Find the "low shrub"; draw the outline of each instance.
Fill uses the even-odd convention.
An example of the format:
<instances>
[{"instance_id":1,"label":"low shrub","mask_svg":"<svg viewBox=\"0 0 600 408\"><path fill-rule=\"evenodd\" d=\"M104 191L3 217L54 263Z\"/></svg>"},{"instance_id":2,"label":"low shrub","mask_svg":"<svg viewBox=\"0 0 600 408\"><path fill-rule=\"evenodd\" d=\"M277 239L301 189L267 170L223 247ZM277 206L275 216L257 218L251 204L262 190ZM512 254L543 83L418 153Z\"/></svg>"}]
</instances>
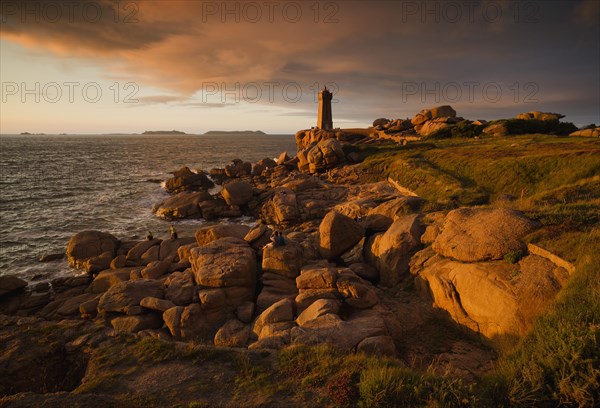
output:
<instances>
[{"instance_id":1,"label":"low shrub","mask_svg":"<svg viewBox=\"0 0 600 408\"><path fill-rule=\"evenodd\" d=\"M577 130L577 128L572 122L561 122L558 120L543 120L531 119L527 120L523 119L509 119L503 121L509 134L515 135L520 134L533 134L537 133L544 134L563 135L567 135Z\"/></svg>"},{"instance_id":2,"label":"low shrub","mask_svg":"<svg viewBox=\"0 0 600 408\"><path fill-rule=\"evenodd\" d=\"M345 407L355 405L359 395L358 389L353 378L353 374L347 371L343 371L330 378L327 384L327 394L332 401L338 406Z\"/></svg>"},{"instance_id":3,"label":"low shrub","mask_svg":"<svg viewBox=\"0 0 600 408\"><path fill-rule=\"evenodd\" d=\"M449 126L438 130L429 136L429 138L436 139L459 138L472 138L481 135L486 125L476 125L469 121L465 120L454 125Z\"/></svg>"},{"instance_id":4,"label":"low shrub","mask_svg":"<svg viewBox=\"0 0 600 408\"><path fill-rule=\"evenodd\" d=\"M504 260L505 260L511 264L515 264L516 263L522 259L524 255L522 251L520 250L515 250L513 251L509 251L506 255L505 253Z\"/></svg>"},{"instance_id":5,"label":"low shrub","mask_svg":"<svg viewBox=\"0 0 600 408\"><path fill-rule=\"evenodd\" d=\"M436 406L451 407L476 406L478 401L473 389L464 385L462 380L452 375L441 376L430 373L419 374L409 368L397 366L387 367L383 366L362 370L359 383L360 397L359 406L366 407L396 407L419 406Z\"/></svg>"}]
</instances>

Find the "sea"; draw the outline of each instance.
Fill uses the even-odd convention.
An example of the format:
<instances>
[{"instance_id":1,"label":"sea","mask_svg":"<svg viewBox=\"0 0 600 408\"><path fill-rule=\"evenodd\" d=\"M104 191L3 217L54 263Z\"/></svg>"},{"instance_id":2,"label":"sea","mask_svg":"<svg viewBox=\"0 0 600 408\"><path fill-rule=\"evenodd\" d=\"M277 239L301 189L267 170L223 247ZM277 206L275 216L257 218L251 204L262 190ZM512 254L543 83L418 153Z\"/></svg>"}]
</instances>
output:
<instances>
[{"instance_id":1,"label":"sea","mask_svg":"<svg viewBox=\"0 0 600 408\"><path fill-rule=\"evenodd\" d=\"M45 281L61 276L75 275L81 273L69 267L65 259L44 263L38 261L42 255L64 252L69 239L77 232L92 229L108 232L123 240L142 240L150 229L157 238L168 238L170 225L174 225L180 236L192 236L197 228L207 223L204 219L173 221L159 219L151 212L152 206L168 196L161 183L173 175L169 173L187 165L192 170L209 170L215 167L223 167L236 157L252 163L264 158L276 158L284 151L295 155L296 149L293 135L264 135L237 133L225 133L216 135L0 135L0 275L15 275L31 282ZM237 221L252 223L251 218Z\"/></svg>"}]
</instances>

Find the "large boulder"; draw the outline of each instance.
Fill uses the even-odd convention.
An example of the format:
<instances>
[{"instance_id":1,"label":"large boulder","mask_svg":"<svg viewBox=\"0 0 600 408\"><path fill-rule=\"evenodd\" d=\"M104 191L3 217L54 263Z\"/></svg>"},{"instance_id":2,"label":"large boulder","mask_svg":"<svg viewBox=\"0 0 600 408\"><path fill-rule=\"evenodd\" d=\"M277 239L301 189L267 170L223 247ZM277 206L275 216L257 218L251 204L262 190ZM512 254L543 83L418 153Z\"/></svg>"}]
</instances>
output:
<instances>
[{"instance_id":1,"label":"large boulder","mask_svg":"<svg viewBox=\"0 0 600 408\"><path fill-rule=\"evenodd\" d=\"M392 336L374 336L372 337L368 337L361 341L357 346L357 352L363 352L361 353L371 354L379 357L383 356L396 357L396 348Z\"/></svg>"},{"instance_id":2,"label":"large boulder","mask_svg":"<svg viewBox=\"0 0 600 408\"><path fill-rule=\"evenodd\" d=\"M217 197L200 201L198 204L203 218L207 220L212 220L220 218L237 217L241 216L242 212L238 206L228 206L223 199Z\"/></svg>"},{"instance_id":3,"label":"large boulder","mask_svg":"<svg viewBox=\"0 0 600 408\"><path fill-rule=\"evenodd\" d=\"M238 307L246 302L254 300L256 280L256 257L254 251L243 239L228 237L216 240L202 247L192 249L190 255L190 261L196 282L200 286L199 295L202 311L212 328L232 317Z\"/></svg>"},{"instance_id":4,"label":"large boulder","mask_svg":"<svg viewBox=\"0 0 600 408\"><path fill-rule=\"evenodd\" d=\"M424 109L415 115L411 121L412 125L421 125L430 120L441 117L456 117L456 112L450 105L444 105L428 109Z\"/></svg>"},{"instance_id":5,"label":"large boulder","mask_svg":"<svg viewBox=\"0 0 600 408\"><path fill-rule=\"evenodd\" d=\"M204 227L196 230L195 237L196 237L196 241L199 246L203 246L218 239L228 237L232 237L240 239L243 239L250 230L250 227L242 224L221 224L214 226Z\"/></svg>"},{"instance_id":6,"label":"large boulder","mask_svg":"<svg viewBox=\"0 0 600 408\"><path fill-rule=\"evenodd\" d=\"M376 234L369 239L365 245L367 262L379 270L380 282L382 285L392 287L398 284L404 277L408 275L408 269L410 258L420 247L420 238L424 230L417 214L411 214L396 219L385 233Z\"/></svg>"},{"instance_id":7,"label":"large boulder","mask_svg":"<svg viewBox=\"0 0 600 408\"><path fill-rule=\"evenodd\" d=\"M365 238L362 238L355 246L343 254L341 256L342 261L347 265L364 262L364 256L363 254L364 250Z\"/></svg>"},{"instance_id":8,"label":"large boulder","mask_svg":"<svg viewBox=\"0 0 600 408\"><path fill-rule=\"evenodd\" d=\"M346 321L336 314L330 313L322 315L305 323L301 328L295 328L291 330L292 341L297 343L310 344L328 343L342 351L350 351L355 349L364 339L372 337L389 335L384 320L379 313L372 310L366 310L353 313Z\"/></svg>"},{"instance_id":9,"label":"large boulder","mask_svg":"<svg viewBox=\"0 0 600 408\"><path fill-rule=\"evenodd\" d=\"M84 268L87 273L92 275L109 268L114 258L114 253L111 251L106 251L101 254L97 256L88 259L84 264Z\"/></svg>"},{"instance_id":10,"label":"large boulder","mask_svg":"<svg viewBox=\"0 0 600 408\"><path fill-rule=\"evenodd\" d=\"M182 168L172 173L174 177L167 180L165 184L166 190L171 193L177 193L185 191L193 191L213 188L214 184L207 176L204 172L193 172L187 167L182 167Z\"/></svg>"},{"instance_id":11,"label":"large boulder","mask_svg":"<svg viewBox=\"0 0 600 408\"><path fill-rule=\"evenodd\" d=\"M276 161L270 158L265 158L260 160L253 166L252 170L252 174L255 176L261 176L266 169L269 169L274 167L277 165Z\"/></svg>"},{"instance_id":12,"label":"large boulder","mask_svg":"<svg viewBox=\"0 0 600 408\"><path fill-rule=\"evenodd\" d=\"M192 217L200 217L202 214L199 205L200 202L208 201L212 199L211 195L207 192L201 191L199 192L181 192L173 196L167 198L160 203L156 205L153 209L157 216L168 219L178 219Z\"/></svg>"},{"instance_id":13,"label":"large boulder","mask_svg":"<svg viewBox=\"0 0 600 408\"><path fill-rule=\"evenodd\" d=\"M298 150L305 149L322 141L336 137L336 133L330 130L314 128L313 129L301 130L295 133L295 137L296 145Z\"/></svg>"},{"instance_id":14,"label":"large boulder","mask_svg":"<svg viewBox=\"0 0 600 408\"><path fill-rule=\"evenodd\" d=\"M253 249L257 251L262 251L265 246L271 241L271 236L273 232L268 226L262 223L259 223L250 229L243 239L250 244Z\"/></svg>"},{"instance_id":15,"label":"large boulder","mask_svg":"<svg viewBox=\"0 0 600 408\"><path fill-rule=\"evenodd\" d=\"M165 281L166 290L165 293L165 298L178 306L185 306L198 301L197 293L198 291L191 268L181 272L173 272Z\"/></svg>"},{"instance_id":16,"label":"large boulder","mask_svg":"<svg viewBox=\"0 0 600 408\"><path fill-rule=\"evenodd\" d=\"M5 276L0 276L0 297L13 293L17 292L21 290L27 286L27 282L15 276L11 275Z\"/></svg>"},{"instance_id":17,"label":"large boulder","mask_svg":"<svg viewBox=\"0 0 600 408\"><path fill-rule=\"evenodd\" d=\"M292 240L288 240L286 244L282 246L266 246L263 250L262 266L263 274L262 278L263 284L263 288L258 297L257 302L259 310L264 310L274 303L282 299L296 296L298 292L295 283L295 279L300 272L303 262L303 257L302 248Z\"/></svg>"},{"instance_id":18,"label":"large boulder","mask_svg":"<svg viewBox=\"0 0 600 408\"><path fill-rule=\"evenodd\" d=\"M384 202L374 208L370 209L364 223L368 229L381 230L386 231L396 219L419 209L419 207L425 202L422 198L415 196L402 196ZM381 225L380 227L373 224Z\"/></svg>"},{"instance_id":19,"label":"large boulder","mask_svg":"<svg viewBox=\"0 0 600 408\"><path fill-rule=\"evenodd\" d=\"M177 254L180 261L182 261L189 260L190 252L192 248L194 248L198 247L198 245L196 241L192 242L192 243L179 246L177 250Z\"/></svg>"},{"instance_id":20,"label":"large boulder","mask_svg":"<svg viewBox=\"0 0 600 408\"><path fill-rule=\"evenodd\" d=\"M274 217L277 224L285 225L296 221L299 215L298 206L296 195L291 189L282 187L275 190L275 192L272 201L272 205L274 213Z\"/></svg>"},{"instance_id":21,"label":"large boulder","mask_svg":"<svg viewBox=\"0 0 600 408\"><path fill-rule=\"evenodd\" d=\"M336 283L338 276L338 274L335 268L327 266L319 267L310 266L302 270L302 272L296 279L296 287L301 290L308 289L336 289Z\"/></svg>"},{"instance_id":22,"label":"large boulder","mask_svg":"<svg viewBox=\"0 0 600 408\"><path fill-rule=\"evenodd\" d=\"M317 263L308 265L302 268L300 275L296 279L296 286L298 289L298 294L295 299L297 309L300 313L318 299L337 299L341 298L336 285L338 277L338 268L324 263Z\"/></svg>"},{"instance_id":23,"label":"large boulder","mask_svg":"<svg viewBox=\"0 0 600 408\"><path fill-rule=\"evenodd\" d=\"M535 111L530 111L532 112L522 113L517 115L516 119L531 120L553 121L557 121L566 116L558 113L545 112Z\"/></svg>"},{"instance_id":24,"label":"large boulder","mask_svg":"<svg viewBox=\"0 0 600 408\"><path fill-rule=\"evenodd\" d=\"M206 287L219 287L240 286L250 288L254 288L256 277L256 258L254 252L248 244L242 239L230 237L221 238L202 247L194 248L190 251L190 261L195 278L197 284Z\"/></svg>"},{"instance_id":25,"label":"large boulder","mask_svg":"<svg viewBox=\"0 0 600 408\"><path fill-rule=\"evenodd\" d=\"M289 298L285 298L273 304L259 315L254 323L253 330L259 339L269 336L272 332L270 325L286 322L291 322L294 320L295 312L295 307L294 300Z\"/></svg>"},{"instance_id":26,"label":"large boulder","mask_svg":"<svg viewBox=\"0 0 600 408\"><path fill-rule=\"evenodd\" d=\"M364 235L364 228L358 223L350 218L335 211L330 211L323 219L319 227L319 238L320 252L323 257L330 260L335 259L350 249L360 241Z\"/></svg>"},{"instance_id":27,"label":"large boulder","mask_svg":"<svg viewBox=\"0 0 600 408\"><path fill-rule=\"evenodd\" d=\"M427 136L437 131L463 119L461 118L456 118L456 111L448 105L444 105L429 109L424 109L414 116L411 122L416 132L423 136Z\"/></svg>"},{"instance_id":28,"label":"large boulder","mask_svg":"<svg viewBox=\"0 0 600 408\"><path fill-rule=\"evenodd\" d=\"M482 132L485 134L490 135L496 137L503 137L507 135L508 135L509 131L508 129L505 121L501 121L497 122L494 122L488 125L484 128Z\"/></svg>"},{"instance_id":29,"label":"large boulder","mask_svg":"<svg viewBox=\"0 0 600 408\"><path fill-rule=\"evenodd\" d=\"M434 255L425 262L421 261L411 267L411 272L416 273L416 285L418 290L432 299L434 306L445 310L456 322L490 338L499 335L523 335L537 316L543 312L561 288L567 281L569 276L568 272L547 259L534 255L527 256L516 264L511 264L505 261L464 263Z\"/></svg>"},{"instance_id":30,"label":"large boulder","mask_svg":"<svg viewBox=\"0 0 600 408\"><path fill-rule=\"evenodd\" d=\"M336 282L336 286L340 294L344 299L345 303L351 307L359 309L365 309L370 308L379 302L378 297L372 284L362 279L348 269L345 273L340 273Z\"/></svg>"},{"instance_id":31,"label":"large boulder","mask_svg":"<svg viewBox=\"0 0 600 408\"><path fill-rule=\"evenodd\" d=\"M162 261L166 261L170 263L179 261L178 249L182 246L191 244L195 242L195 237L180 237L178 238L170 238L162 241L159 248L158 259Z\"/></svg>"},{"instance_id":32,"label":"large boulder","mask_svg":"<svg viewBox=\"0 0 600 408\"><path fill-rule=\"evenodd\" d=\"M153 238L155 239L142 241L133 246L127 253L126 258L126 264L129 266L135 266L140 265L142 255L152 247L158 245L162 242L160 239Z\"/></svg>"},{"instance_id":33,"label":"large boulder","mask_svg":"<svg viewBox=\"0 0 600 408\"><path fill-rule=\"evenodd\" d=\"M328 288L324 289L299 289L299 293L295 299L297 309L299 313L303 311L317 300L326 299L331 299L335 300L340 299L340 295L336 288Z\"/></svg>"},{"instance_id":34,"label":"large boulder","mask_svg":"<svg viewBox=\"0 0 600 408\"><path fill-rule=\"evenodd\" d=\"M461 261L472 262L502 259L508 252L517 251L526 252L527 248L522 238L536 228L536 223L528 219L520 212L502 208L459 208L448 213L441 231L431 246L435 251L443 256Z\"/></svg>"},{"instance_id":35,"label":"large boulder","mask_svg":"<svg viewBox=\"0 0 600 408\"><path fill-rule=\"evenodd\" d=\"M135 333L142 330L153 329L160 329L163 325L163 321L160 314L154 313L131 316L119 316L112 319L111 324L115 331L121 333Z\"/></svg>"},{"instance_id":36,"label":"large boulder","mask_svg":"<svg viewBox=\"0 0 600 408\"><path fill-rule=\"evenodd\" d=\"M379 278L379 273L377 269L371 265L364 263L356 263L349 265L349 270L351 270L360 277L370 282L374 283L378 282Z\"/></svg>"},{"instance_id":37,"label":"large boulder","mask_svg":"<svg viewBox=\"0 0 600 408\"><path fill-rule=\"evenodd\" d=\"M156 261L160 260L160 245L156 245L151 247L145 252L144 252L140 258L140 264L145 266L154 261Z\"/></svg>"},{"instance_id":38,"label":"large boulder","mask_svg":"<svg viewBox=\"0 0 600 408\"><path fill-rule=\"evenodd\" d=\"M234 205L241 206L245 205L252 200L253 196L253 187L250 183L243 181L235 181L224 184L221 194L228 205Z\"/></svg>"},{"instance_id":39,"label":"large boulder","mask_svg":"<svg viewBox=\"0 0 600 408\"><path fill-rule=\"evenodd\" d=\"M445 105L436 107L430 109L432 119L442 117L456 117L456 112L451 106L447 105Z\"/></svg>"},{"instance_id":40,"label":"large boulder","mask_svg":"<svg viewBox=\"0 0 600 408\"><path fill-rule=\"evenodd\" d=\"M254 292L248 288L237 286L214 288L201 288L198 292L198 297L200 301L202 310L210 321L214 323L222 323L229 318L233 317L236 312L238 307L254 300Z\"/></svg>"},{"instance_id":41,"label":"large boulder","mask_svg":"<svg viewBox=\"0 0 600 408\"><path fill-rule=\"evenodd\" d=\"M288 239L285 245L277 246L266 246L263 250L262 270L265 272L273 273L292 279L296 278L300 272L303 262L303 255L302 248L295 242Z\"/></svg>"},{"instance_id":42,"label":"large boulder","mask_svg":"<svg viewBox=\"0 0 600 408\"><path fill-rule=\"evenodd\" d=\"M174 303L166 299L162 299L154 297L144 297L140 302L140 306L141 306L147 309L152 310L163 312L171 308L176 306Z\"/></svg>"},{"instance_id":43,"label":"large boulder","mask_svg":"<svg viewBox=\"0 0 600 408\"><path fill-rule=\"evenodd\" d=\"M234 159L231 163L225 166L225 174L229 177L234 178L246 176L250 175L252 170L252 164L249 162L245 162L240 159Z\"/></svg>"},{"instance_id":44,"label":"large boulder","mask_svg":"<svg viewBox=\"0 0 600 408\"><path fill-rule=\"evenodd\" d=\"M250 338L251 332L250 326L247 325L236 319L233 319L226 322L215 334L214 341L215 346L220 347L242 347L246 346Z\"/></svg>"},{"instance_id":45,"label":"large boulder","mask_svg":"<svg viewBox=\"0 0 600 408\"><path fill-rule=\"evenodd\" d=\"M422 124L418 131L421 136L427 136L431 135L439 130L449 127L451 124L445 121L431 120Z\"/></svg>"},{"instance_id":46,"label":"large boulder","mask_svg":"<svg viewBox=\"0 0 600 408\"><path fill-rule=\"evenodd\" d=\"M330 138L321 141L314 146L310 148L303 154L298 156L298 157L301 162L305 160L308 164L308 173L319 173L331 168L341 163L346 159L343 151L341 142L334 138ZM304 170L307 166L301 166Z\"/></svg>"},{"instance_id":47,"label":"large boulder","mask_svg":"<svg viewBox=\"0 0 600 408\"><path fill-rule=\"evenodd\" d=\"M377 207L377 203L370 198L361 198L353 200L344 202L335 206L333 209L338 212L353 219L359 217L364 217L368 215L370 211Z\"/></svg>"},{"instance_id":48,"label":"large boulder","mask_svg":"<svg viewBox=\"0 0 600 408\"><path fill-rule=\"evenodd\" d=\"M141 270L141 276L146 279L157 279L166 274L169 270L171 263L166 261L153 261Z\"/></svg>"},{"instance_id":49,"label":"large boulder","mask_svg":"<svg viewBox=\"0 0 600 408\"><path fill-rule=\"evenodd\" d=\"M592 128L582 129L578 130L569 134L569 136L578 137L596 137L596 138L600 137L600 127L594 127L596 128Z\"/></svg>"},{"instance_id":50,"label":"large boulder","mask_svg":"<svg viewBox=\"0 0 600 408\"><path fill-rule=\"evenodd\" d=\"M94 279L90 285L88 290L92 293L96 293L96 294L105 292L111 287L121 282L128 281L130 278L132 271L141 271L141 268L132 267L134 268L127 267L127 268L112 269L108 269L100 272Z\"/></svg>"},{"instance_id":51,"label":"large boulder","mask_svg":"<svg viewBox=\"0 0 600 408\"><path fill-rule=\"evenodd\" d=\"M117 312L126 313L132 307L140 305L141 300L147 297L153 297L162 298L164 294L162 286L160 282L148 280L139 280L137 281L129 281L121 282L109 288L107 292L103 294L99 301L98 308L99 312Z\"/></svg>"},{"instance_id":52,"label":"large boulder","mask_svg":"<svg viewBox=\"0 0 600 408\"><path fill-rule=\"evenodd\" d=\"M209 321L199 304L195 303L187 307L177 306L167 310L163 314L163 319L172 336L177 339L194 340L206 341L212 338L214 333L213 323Z\"/></svg>"},{"instance_id":53,"label":"large boulder","mask_svg":"<svg viewBox=\"0 0 600 408\"><path fill-rule=\"evenodd\" d=\"M341 303L338 299L320 299L315 301L309 306L301 313L299 315L296 320L297 325L301 327L307 323L317 318L327 314L338 314L340 309Z\"/></svg>"},{"instance_id":54,"label":"large boulder","mask_svg":"<svg viewBox=\"0 0 600 408\"><path fill-rule=\"evenodd\" d=\"M99 231L88 230L79 232L72 237L67 244L66 253L69 265L80 269L85 268L85 263L91 258L96 257L106 252L112 255L111 259L115 257L120 241L111 234Z\"/></svg>"},{"instance_id":55,"label":"large boulder","mask_svg":"<svg viewBox=\"0 0 600 408\"><path fill-rule=\"evenodd\" d=\"M277 165L282 165L290 160L290 158L287 153L287 151L283 151L279 156L276 162Z\"/></svg>"},{"instance_id":56,"label":"large boulder","mask_svg":"<svg viewBox=\"0 0 600 408\"><path fill-rule=\"evenodd\" d=\"M384 118L379 118L375 120L374 119L372 126L374 127L383 126L387 125L390 121L390 119Z\"/></svg>"}]
</instances>

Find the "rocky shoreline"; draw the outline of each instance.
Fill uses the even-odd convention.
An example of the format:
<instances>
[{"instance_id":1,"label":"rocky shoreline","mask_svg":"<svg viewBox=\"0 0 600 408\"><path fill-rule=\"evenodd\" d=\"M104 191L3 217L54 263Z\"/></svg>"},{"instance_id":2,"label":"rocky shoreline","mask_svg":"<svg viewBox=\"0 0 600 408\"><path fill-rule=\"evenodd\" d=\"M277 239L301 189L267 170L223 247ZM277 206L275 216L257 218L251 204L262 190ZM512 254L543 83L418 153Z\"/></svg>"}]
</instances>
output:
<instances>
[{"instance_id":1,"label":"rocky shoreline","mask_svg":"<svg viewBox=\"0 0 600 408\"><path fill-rule=\"evenodd\" d=\"M455 111L440 107L417 114L411 123L378 120L366 131L305 129L296 133L297 155L291 157L284 151L276 161L266 158L254 164L237 159L223 169L195 173L185 166L164 183L171 196L153 208L157 216L169 219L199 218L221 220L249 216L257 220L250 226L228 221L198 229L193 237L150 238L142 241L128 241L101 231L81 231L67 243L66 254L69 265L87 272L80 276L57 279L30 287L15 276L0 277L0 310L5 340L14 335L24 323L44 326L46 321L57 321L71 331L61 349L69 351L93 348L122 334L253 350L280 349L291 344L329 344L345 352L361 352L405 358L438 359L465 378L487 371L495 355L486 345L486 340L523 335L574 272L567 262L542 250L530 251L525 238L540 226L517 211L491 207L436 208L390 180L374 181L360 166L363 158L355 147L388 144L390 138L405 144L415 135L404 133L408 128L436 128L457 122ZM457 351L438 353L422 349L409 338L432 329L442 318L463 329L464 339L448 338L446 348ZM1 391L7 395L26 390L26 362L3 371L11 378ZM20 346L15 340L1 362L7 365ZM275 230L283 233L285 244L277 245L271 242ZM221 191L211 194L216 182ZM71 371L84 369L74 363ZM55 390L70 390L56 385Z\"/></svg>"}]
</instances>

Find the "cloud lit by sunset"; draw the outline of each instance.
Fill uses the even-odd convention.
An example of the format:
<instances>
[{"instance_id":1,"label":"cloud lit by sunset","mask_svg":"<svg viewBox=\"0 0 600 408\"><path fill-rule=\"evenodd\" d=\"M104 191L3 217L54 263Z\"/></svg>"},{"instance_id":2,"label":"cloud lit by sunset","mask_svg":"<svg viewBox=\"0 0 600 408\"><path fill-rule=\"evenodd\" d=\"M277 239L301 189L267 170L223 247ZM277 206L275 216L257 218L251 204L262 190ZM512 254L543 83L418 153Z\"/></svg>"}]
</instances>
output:
<instances>
[{"instance_id":1,"label":"cloud lit by sunset","mask_svg":"<svg viewBox=\"0 0 600 408\"><path fill-rule=\"evenodd\" d=\"M9 1L3 1L1 21L2 133L17 133L22 131L91 133L114 132L138 132L148 128L176 128L196 133L211 129L261 129L274 133L288 133L314 125L316 92L326 83L335 91L334 113L338 127L365 126L378 117L406 118L428 106L451 104L461 115L472 119L510 117L522 111L547 110L563 112L571 122L581 125L599 121L599 3L595 1L482 1L476 2L368 1L236 2L188 1Z\"/></svg>"}]
</instances>

